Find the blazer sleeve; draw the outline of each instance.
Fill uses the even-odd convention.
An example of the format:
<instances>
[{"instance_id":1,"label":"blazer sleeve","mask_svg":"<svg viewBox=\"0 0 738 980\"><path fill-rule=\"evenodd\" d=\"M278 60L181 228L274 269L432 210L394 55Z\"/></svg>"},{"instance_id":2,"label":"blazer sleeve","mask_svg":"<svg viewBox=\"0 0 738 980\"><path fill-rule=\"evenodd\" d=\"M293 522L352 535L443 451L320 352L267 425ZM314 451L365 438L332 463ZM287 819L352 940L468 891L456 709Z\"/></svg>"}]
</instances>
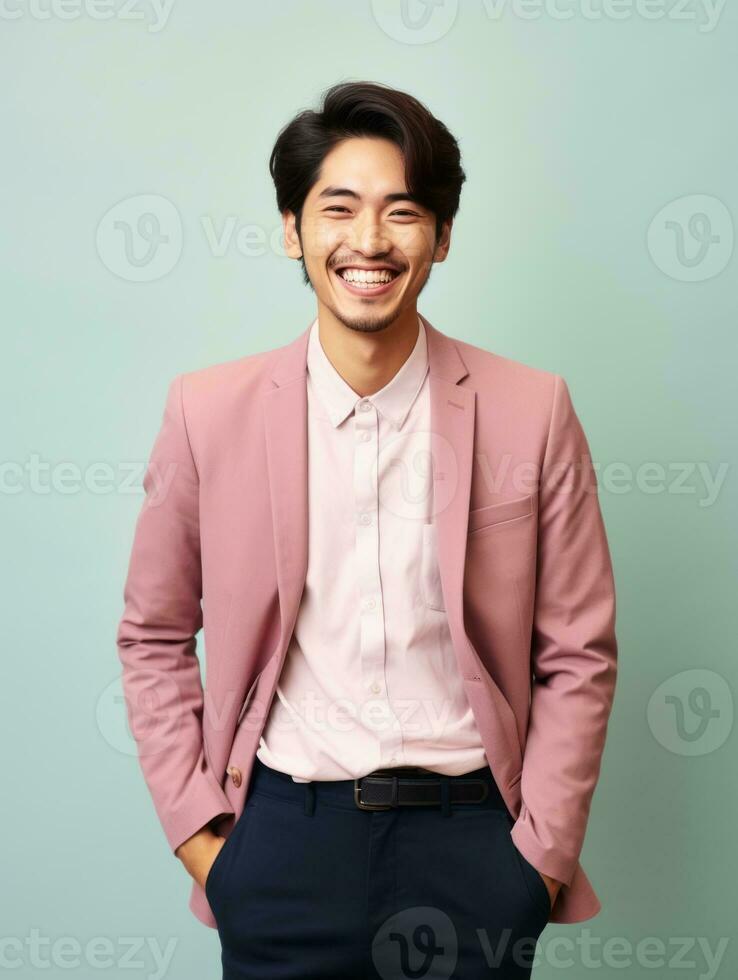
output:
<instances>
[{"instance_id":1,"label":"blazer sleeve","mask_svg":"<svg viewBox=\"0 0 738 980\"><path fill-rule=\"evenodd\" d=\"M597 493L598 485L585 434L575 412L565 380L556 375L548 439L540 475L537 576L531 650L532 687L529 720L521 780L522 807L510 834L519 850L538 869L569 886L572 880L582 847L593 794L598 778L616 682L615 590L611 560Z\"/></svg>"},{"instance_id":2,"label":"blazer sleeve","mask_svg":"<svg viewBox=\"0 0 738 980\"><path fill-rule=\"evenodd\" d=\"M216 817L234 812L219 782L208 765L202 738L203 692L195 638L202 626L199 521L199 480L188 439L183 406L183 375L179 375L170 383L161 427L152 450L143 480L145 498L137 520L124 593L124 611L117 630L117 646L122 668L122 683L130 728L136 743L139 762L171 851Z\"/></svg>"}]
</instances>

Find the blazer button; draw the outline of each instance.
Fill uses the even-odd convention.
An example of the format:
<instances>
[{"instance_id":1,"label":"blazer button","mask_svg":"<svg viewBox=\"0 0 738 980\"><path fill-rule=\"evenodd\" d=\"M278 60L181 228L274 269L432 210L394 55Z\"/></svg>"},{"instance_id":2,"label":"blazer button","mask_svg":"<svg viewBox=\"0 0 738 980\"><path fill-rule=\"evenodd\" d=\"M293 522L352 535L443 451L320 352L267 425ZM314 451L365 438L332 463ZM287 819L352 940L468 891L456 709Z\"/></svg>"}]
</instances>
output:
<instances>
[{"instance_id":1,"label":"blazer button","mask_svg":"<svg viewBox=\"0 0 738 980\"><path fill-rule=\"evenodd\" d=\"M230 766L227 769L227 771L231 776L232 781L235 787L239 788L242 782L242 774L239 768Z\"/></svg>"}]
</instances>

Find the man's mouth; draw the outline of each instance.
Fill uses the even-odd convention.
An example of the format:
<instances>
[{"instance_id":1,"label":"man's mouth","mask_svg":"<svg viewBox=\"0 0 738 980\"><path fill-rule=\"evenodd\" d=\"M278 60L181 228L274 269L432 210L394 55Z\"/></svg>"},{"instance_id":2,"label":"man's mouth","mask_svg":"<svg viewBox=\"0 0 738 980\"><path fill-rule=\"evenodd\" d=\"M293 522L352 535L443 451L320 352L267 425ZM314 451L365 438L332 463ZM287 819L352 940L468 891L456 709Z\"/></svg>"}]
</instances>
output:
<instances>
[{"instance_id":1,"label":"man's mouth","mask_svg":"<svg viewBox=\"0 0 738 980\"><path fill-rule=\"evenodd\" d=\"M389 267L369 270L353 267L344 267L333 271L347 289L355 295L379 295L389 290L396 279L400 277L400 271Z\"/></svg>"}]
</instances>

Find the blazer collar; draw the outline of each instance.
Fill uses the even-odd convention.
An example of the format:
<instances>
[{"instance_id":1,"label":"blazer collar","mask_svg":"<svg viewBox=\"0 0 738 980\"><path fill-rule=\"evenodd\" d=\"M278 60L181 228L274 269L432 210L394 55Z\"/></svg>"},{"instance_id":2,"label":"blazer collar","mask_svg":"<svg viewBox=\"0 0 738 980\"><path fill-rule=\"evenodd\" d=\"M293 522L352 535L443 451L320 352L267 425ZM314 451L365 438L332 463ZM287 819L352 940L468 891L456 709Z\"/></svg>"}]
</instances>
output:
<instances>
[{"instance_id":1,"label":"blazer collar","mask_svg":"<svg viewBox=\"0 0 738 980\"><path fill-rule=\"evenodd\" d=\"M454 340L434 327L422 314L418 314L425 328L429 374L455 384L464 378L469 373ZM315 321L311 321L310 325L294 340L282 348L282 352L275 362L271 376L275 386L282 387L307 376L307 353L311 327Z\"/></svg>"},{"instance_id":2,"label":"blazer collar","mask_svg":"<svg viewBox=\"0 0 738 980\"><path fill-rule=\"evenodd\" d=\"M418 334L412 351L392 378L380 389L368 398L383 417L389 421L395 428L400 429L422 387L428 369L427 348L424 325L418 316ZM329 419L334 428L339 426L354 410L357 403L363 399L341 376L326 355L319 337L319 323L317 317L310 329L307 351L307 366L310 383Z\"/></svg>"}]
</instances>

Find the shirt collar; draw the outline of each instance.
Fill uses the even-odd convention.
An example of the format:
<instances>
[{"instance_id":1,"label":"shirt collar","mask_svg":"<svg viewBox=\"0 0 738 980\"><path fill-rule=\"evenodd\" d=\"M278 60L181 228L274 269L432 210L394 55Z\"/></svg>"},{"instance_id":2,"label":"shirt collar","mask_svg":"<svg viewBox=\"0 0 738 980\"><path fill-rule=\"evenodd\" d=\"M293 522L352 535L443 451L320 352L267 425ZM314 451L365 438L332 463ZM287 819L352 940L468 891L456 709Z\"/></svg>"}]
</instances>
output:
<instances>
[{"instance_id":1,"label":"shirt collar","mask_svg":"<svg viewBox=\"0 0 738 980\"><path fill-rule=\"evenodd\" d=\"M385 418L400 429L423 384L428 368L427 342L424 324L418 315L418 336L412 352L391 380L381 389L367 398ZM309 376L333 426L337 427L352 413L358 401L364 400L344 380L327 357L319 339L318 322L317 317L310 327L307 355L307 368Z\"/></svg>"}]
</instances>

